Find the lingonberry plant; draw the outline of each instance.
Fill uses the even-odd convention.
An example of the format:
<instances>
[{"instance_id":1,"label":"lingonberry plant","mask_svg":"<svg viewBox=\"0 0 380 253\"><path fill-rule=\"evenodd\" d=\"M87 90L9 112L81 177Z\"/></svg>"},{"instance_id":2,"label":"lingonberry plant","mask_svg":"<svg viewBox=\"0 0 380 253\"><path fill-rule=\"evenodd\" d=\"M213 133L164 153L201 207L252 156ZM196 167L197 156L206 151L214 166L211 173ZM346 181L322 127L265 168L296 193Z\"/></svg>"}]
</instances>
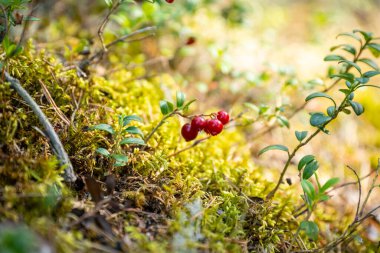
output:
<instances>
[{"instance_id":1,"label":"lingonberry plant","mask_svg":"<svg viewBox=\"0 0 380 253\"><path fill-rule=\"evenodd\" d=\"M345 87L338 90L345 96L339 104L329 95L323 92L315 92L306 97L305 102L309 101L316 98L324 98L329 99L333 104L326 109L326 113L322 112L311 112L310 125L317 128L308 138L308 131L296 131L295 135L299 143L290 153L288 146L280 145L270 145L260 151L259 155L271 150L279 150L284 151L288 154L288 158L275 187L267 196L268 200L272 199L278 190L283 180L285 174L298 150L309 143L313 138L322 132L328 134L329 130L326 128L328 124L338 117L341 112L348 114L352 111L358 116L364 112L363 106L358 102L354 100L354 95L357 90L362 88L369 87L380 88L380 86L368 84L373 76L380 74L379 69L375 62L372 59L360 57L364 51L369 49L374 56L380 55L380 44L373 42L379 39L374 37L372 33L359 30L355 30L351 33L343 33L338 36L348 36L359 42L358 50L355 46L348 44L343 44L332 48L331 51L338 49L342 49L352 55L352 60L347 59L339 54L329 55L324 58L325 61L336 61L340 64L344 64L341 72L330 76L332 78L337 78L345 81ZM337 183L339 179L335 178L329 179L325 184L321 185L318 178L317 171L319 167L318 161L314 155L306 155L298 162L298 167L301 184L304 193L302 197L306 204L308 209L306 218L302 221L300 226L296 232L293 240L288 248L288 252L291 251L294 241L300 231L304 230L310 239L316 240L318 236L318 227L316 223L309 221L316 204L321 201L325 201L330 198L326 193L327 190ZM363 73L360 64L363 63L372 69ZM313 175L317 185L316 189L311 181ZM355 69L355 71L350 70Z\"/></svg>"},{"instance_id":2,"label":"lingonberry plant","mask_svg":"<svg viewBox=\"0 0 380 253\"><path fill-rule=\"evenodd\" d=\"M128 162L128 157L121 147L123 145L145 145L143 138L144 136L142 132L138 127L134 126L129 126L132 121L142 122L141 118L135 115L131 115L127 116L119 115L118 118L118 123L115 128L108 124L103 123L90 127L90 130L99 130L104 131L112 135L110 148L100 147L96 149L96 152L107 158L114 160L113 166L116 167L125 166ZM142 138L131 137L136 135Z\"/></svg>"}]
</instances>

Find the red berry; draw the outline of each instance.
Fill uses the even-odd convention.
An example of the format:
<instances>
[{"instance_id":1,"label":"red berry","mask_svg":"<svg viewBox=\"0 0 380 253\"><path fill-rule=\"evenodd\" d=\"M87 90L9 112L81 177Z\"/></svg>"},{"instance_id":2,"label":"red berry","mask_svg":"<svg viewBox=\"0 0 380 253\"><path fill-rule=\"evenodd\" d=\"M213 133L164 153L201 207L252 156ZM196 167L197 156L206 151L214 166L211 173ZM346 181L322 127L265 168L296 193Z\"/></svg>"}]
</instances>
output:
<instances>
[{"instance_id":1,"label":"red berry","mask_svg":"<svg viewBox=\"0 0 380 253\"><path fill-rule=\"evenodd\" d=\"M191 128L192 128L198 131L202 131L206 126L206 121L203 117L199 116L196 116L192 119L191 124Z\"/></svg>"},{"instance_id":2,"label":"red berry","mask_svg":"<svg viewBox=\"0 0 380 253\"><path fill-rule=\"evenodd\" d=\"M210 119L212 120L208 120L207 123L205 130L205 132L214 136L220 133L223 129L223 124L217 119Z\"/></svg>"},{"instance_id":3,"label":"red berry","mask_svg":"<svg viewBox=\"0 0 380 253\"><path fill-rule=\"evenodd\" d=\"M194 37L189 37L186 42L186 45L192 45L196 42L196 38Z\"/></svg>"},{"instance_id":4,"label":"red berry","mask_svg":"<svg viewBox=\"0 0 380 253\"><path fill-rule=\"evenodd\" d=\"M175 1L173 0L166 0L167 3L173 3Z\"/></svg>"},{"instance_id":5,"label":"red berry","mask_svg":"<svg viewBox=\"0 0 380 253\"><path fill-rule=\"evenodd\" d=\"M192 128L190 123L186 123L185 126L184 124L181 130L181 133L185 140L188 141L194 140L197 136L198 132L197 130Z\"/></svg>"},{"instance_id":6,"label":"red berry","mask_svg":"<svg viewBox=\"0 0 380 253\"><path fill-rule=\"evenodd\" d=\"M224 125L228 123L229 121L229 114L227 112L223 111L219 111L217 114L217 119Z\"/></svg>"}]
</instances>

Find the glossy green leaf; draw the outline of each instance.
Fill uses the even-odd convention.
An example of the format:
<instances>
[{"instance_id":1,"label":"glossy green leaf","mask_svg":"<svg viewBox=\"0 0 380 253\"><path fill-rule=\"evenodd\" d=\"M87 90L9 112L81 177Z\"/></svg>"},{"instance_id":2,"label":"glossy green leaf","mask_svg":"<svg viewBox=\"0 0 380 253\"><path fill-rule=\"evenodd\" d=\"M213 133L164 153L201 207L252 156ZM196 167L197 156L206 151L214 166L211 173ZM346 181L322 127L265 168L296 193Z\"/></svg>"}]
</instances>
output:
<instances>
[{"instance_id":1,"label":"glossy green leaf","mask_svg":"<svg viewBox=\"0 0 380 253\"><path fill-rule=\"evenodd\" d=\"M360 36L359 38L357 35L356 35L352 33L341 33L337 35L337 38L343 36L347 36L353 38L358 41L361 42Z\"/></svg>"},{"instance_id":2,"label":"glossy green leaf","mask_svg":"<svg viewBox=\"0 0 380 253\"><path fill-rule=\"evenodd\" d=\"M324 124L332 119L330 116L326 116L325 114L321 113L317 112L319 113L313 113L310 119L310 124L313 126L318 127L324 125Z\"/></svg>"},{"instance_id":3,"label":"glossy green leaf","mask_svg":"<svg viewBox=\"0 0 380 253\"><path fill-rule=\"evenodd\" d=\"M113 128L108 124L97 124L99 125L92 126L88 129L91 130L100 130L105 131L113 135L114 133L115 135L115 132Z\"/></svg>"},{"instance_id":4,"label":"glossy green leaf","mask_svg":"<svg viewBox=\"0 0 380 253\"><path fill-rule=\"evenodd\" d=\"M315 223L311 221L302 221L300 225L300 229L304 231L305 231L306 236L310 239L314 241L315 241L318 239L319 229L316 223Z\"/></svg>"},{"instance_id":5,"label":"glossy green leaf","mask_svg":"<svg viewBox=\"0 0 380 253\"><path fill-rule=\"evenodd\" d=\"M347 44L341 44L330 48L330 51L333 51L339 48L340 48L352 54L352 55L356 55L356 50L354 46Z\"/></svg>"},{"instance_id":6,"label":"glossy green leaf","mask_svg":"<svg viewBox=\"0 0 380 253\"><path fill-rule=\"evenodd\" d=\"M302 179L301 182L302 189L312 202L315 200L316 195L314 187L311 182L310 182L307 180Z\"/></svg>"},{"instance_id":7,"label":"glossy green leaf","mask_svg":"<svg viewBox=\"0 0 380 253\"><path fill-rule=\"evenodd\" d=\"M185 101L185 94L182 92L178 91L176 94L176 103L177 107L182 107L184 105Z\"/></svg>"},{"instance_id":8,"label":"glossy green leaf","mask_svg":"<svg viewBox=\"0 0 380 253\"><path fill-rule=\"evenodd\" d=\"M123 130L123 132L126 132L132 134L136 134L142 137L143 138L144 136L141 130L137 127L133 126L129 126L129 127Z\"/></svg>"},{"instance_id":9,"label":"glossy green leaf","mask_svg":"<svg viewBox=\"0 0 380 253\"><path fill-rule=\"evenodd\" d=\"M335 112L335 106L330 106L327 108L327 112L328 116L333 117Z\"/></svg>"},{"instance_id":10,"label":"glossy green leaf","mask_svg":"<svg viewBox=\"0 0 380 253\"><path fill-rule=\"evenodd\" d=\"M330 75L330 78L335 78L335 77L343 79L348 81L352 83L354 82L354 75L350 73L343 73L339 74L336 74Z\"/></svg>"},{"instance_id":11,"label":"glossy green leaf","mask_svg":"<svg viewBox=\"0 0 380 253\"><path fill-rule=\"evenodd\" d=\"M305 180L310 178L315 172L319 167L319 165L317 161L315 160L311 162L306 165L302 175Z\"/></svg>"},{"instance_id":12,"label":"glossy green leaf","mask_svg":"<svg viewBox=\"0 0 380 253\"><path fill-rule=\"evenodd\" d=\"M360 103L349 100L349 102L354 111L357 116L361 115L364 111L364 108Z\"/></svg>"},{"instance_id":13,"label":"glossy green leaf","mask_svg":"<svg viewBox=\"0 0 380 253\"><path fill-rule=\"evenodd\" d=\"M289 152L289 151L287 147L283 145L272 145L268 146L261 150L260 151L258 154L259 156L264 153L271 150L279 150L287 152Z\"/></svg>"},{"instance_id":14,"label":"glossy green leaf","mask_svg":"<svg viewBox=\"0 0 380 253\"><path fill-rule=\"evenodd\" d=\"M366 78L370 78L372 77L380 74L380 71L367 71L369 72L365 72L362 76Z\"/></svg>"},{"instance_id":15,"label":"glossy green leaf","mask_svg":"<svg viewBox=\"0 0 380 253\"><path fill-rule=\"evenodd\" d=\"M380 44L374 43L369 43L367 46L370 51L374 57L378 58L380 55Z\"/></svg>"},{"instance_id":16,"label":"glossy green leaf","mask_svg":"<svg viewBox=\"0 0 380 253\"><path fill-rule=\"evenodd\" d=\"M356 29L352 32L357 33L363 34L362 35L366 41L368 41L372 39L373 37L373 33L369 32L367 32L357 29Z\"/></svg>"},{"instance_id":17,"label":"glossy green leaf","mask_svg":"<svg viewBox=\"0 0 380 253\"><path fill-rule=\"evenodd\" d=\"M298 141L301 142L305 139L308 133L308 131L295 131L295 135Z\"/></svg>"},{"instance_id":18,"label":"glossy green leaf","mask_svg":"<svg viewBox=\"0 0 380 253\"><path fill-rule=\"evenodd\" d=\"M159 102L160 104L161 113L164 115L166 115L172 112L174 108L173 104L170 102L163 100L162 100Z\"/></svg>"},{"instance_id":19,"label":"glossy green leaf","mask_svg":"<svg viewBox=\"0 0 380 253\"><path fill-rule=\"evenodd\" d=\"M123 120L123 126L125 126L129 124L131 123L129 122L136 121L141 123L143 122L142 118L136 115L128 115L130 116L125 116Z\"/></svg>"},{"instance_id":20,"label":"glossy green leaf","mask_svg":"<svg viewBox=\"0 0 380 253\"><path fill-rule=\"evenodd\" d=\"M279 115L277 116L276 117L281 126L285 126L285 127L289 128L290 126L288 119L286 117Z\"/></svg>"},{"instance_id":21,"label":"glossy green leaf","mask_svg":"<svg viewBox=\"0 0 380 253\"><path fill-rule=\"evenodd\" d=\"M362 59L357 60L361 62L362 62L373 68L374 70L378 71L379 69L378 65L377 64L377 63L370 59L366 58Z\"/></svg>"},{"instance_id":22,"label":"glossy green leaf","mask_svg":"<svg viewBox=\"0 0 380 253\"><path fill-rule=\"evenodd\" d=\"M345 60L341 60L343 61L339 61L339 63L345 63L350 66L353 67L358 70L359 73L361 73L361 69L359 65L351 61Z\"/></svg>"},{"instance_id":23,"label":"glossy green leaf","mask_svg":"<svg viewBox=\"0 0 380 253\"><path fill-rule=\"evenodd\" d=\"M98 148L97 147L96 152L106 157L109 157L110 154L108 150L104 148Z\"/></svg>"},{"instance_id":24,"label":"glossy green leaf","mask_svg":"<svg viewBox=\"0 0 380 253\"><path fill-rule=\"evenodd\" d=\"M127 137L129 138L124 138L120 143L121 145L128 144L132 144L145 145L145 144L144 140L140 139L141 138L137 138Z\"/></svg>"},{"instance_id":25,"label":"glossy green leaf","mask_svg":"<svg viewBox=\"0 0 380 253\"><path fill-rule=\"evenodd\" d=\"M108 7L112 7L113 3L113 1L111 0L104 0Z\"/></svg>"},{"instance_id":26,"label":"glossy green leaf","mask_svg":"<svg viewBox=\"0 0 380 253\"><path fill-rule=\"evenodd\" d=\"M114 161L116 162L112 165L115 167L121 167L126 165L126 162Z\"/></svg>"},{"instance_id":27,"label":"glossy green leaf","mask_svg":"<svg viewBox=\"0 0 380 253\"><path fill-rule=\"evenodd\" d=\"M189 110L189 106L197 100L195 99L192 100L188 102L184 105L182 110L185 112L187 112Z\"/></svg>"},{"instance_id":28,"label":"glossy green leaf","mask_svg":"<svg viewBox=\"0 0 380 253\"><path fill-rule=\"evenodd\" d=\"M322 97L326 98L331 100L334 104L335 106L335 102L332 97L326 94L327 93L320 92L317 92L313 93L307 96L305 100L306 102L312 99Z\"/></svg>"},{"instance_id":29,"label":"glossy green leaf","mask_svg":"<svg viewBox=\"0 0 380 253\"><path fill-rule=\"evenodd\" d=\"M320 192L324 193L325 191L333 186L339 182L339 178L332 178L328 180L319 190Z\"/></svg>"},{"instance_id":30,"label":"glossy green leaf","mask_svg":"<svg viewBox=\"0 0 380 253\"><path fill-rule=\"evenodd\" d=\"M324 59L324 61L339 61L346 60L345 58L339 55L327 55Z\"/></svg>"},{"instance_id":31,"label":"glossy green leaf","mask_svg":"<svg viewBox=\"0 0 380 253\"><path fill-rule=\"evenodd\" d=\"M315 160L315 157L312 155L307 155L305 156L299 161L298 168L299 171L303 169L304 166Z\"/></svg>"},{"instance_id":32,"label":"glossy green leaf","mask_svg":"<svg viewBox=\"0 0 380 253\"><path fill-rule=\"evenodd\" d=\"M359 78L355 78L356 81L362 84L364 84L368 82L369 82L370 79L369 78L361 77Z\"/></svg>"},{"instance_id":33,"label":"glossy green leaf","mask_svg":"<svg viewBox=\"0 0 380 253\"><path fill-rule=\"evenodd\" d=\"M121 162L126 163L128 162L128 156L121 154L112 154L111 157L115 159L117 162Z\"/></svg>"}]
</instances>

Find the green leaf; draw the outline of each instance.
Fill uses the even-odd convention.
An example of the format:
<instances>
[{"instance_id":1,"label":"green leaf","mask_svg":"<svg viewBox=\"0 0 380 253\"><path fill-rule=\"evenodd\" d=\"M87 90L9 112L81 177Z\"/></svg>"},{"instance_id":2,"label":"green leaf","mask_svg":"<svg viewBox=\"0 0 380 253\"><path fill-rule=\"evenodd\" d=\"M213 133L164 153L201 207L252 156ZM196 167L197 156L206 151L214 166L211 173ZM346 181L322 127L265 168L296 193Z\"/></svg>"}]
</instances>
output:
<instances>
[{"instance_id":1,"label":"green leaf","mask_svg":"<svg viewBox=\"0 0 380 253\"><path fill-rule=\"evenodd\" d=\"M366 45L368 46L367 47L371 48L378 51L379 53L380 51L380 44L374 43L370 43Z\"/></svg>"},{"instance_id":2,"label":"green leaf","mask_svg":"<svg viewBox=\"0 0 380 253\"><path fill-rule=\"evenodd\" d=\"M26 21L40 21L40 19L36 17L30 16L28 16L23 19Z\"/></svg>"},{"instance_id":3,"label":"green leaf","mask_svg":"<svg viewBox=\"0 0 380 253\"><path fill-rule=\"evenodd\" d=\"M129 127L123 130L123 134L125 132L132 134L136 134L142 137L143 138L144 136L141 130L137 127L133 126L129 126Z\"/></svg>"},{"instance_id":4,"label":"green leaf","mask_svg":"<svg viewBox=\"0 0 380 253\"><path fill-rule=\"evenodd\" d=\"M319 195L318 199L322 201L326 201L330 199L331 198L327 195L324 194L320 195Z\"/></svg>"},{"instance_id":5,"label":"green leaf","mask_svg":"<svg viewBox=\"0 0 380 253\"><path fill-rule=\"evenodd\" d=\"M97 124L99 125L92 126L88 129L91 130L100 130L105 131L113 135L114 133L115 135L115 132L113 128L108 124Z\"/></svg>"},{"instance_id":6,"label":"green leaf","mask_svg":"<svg viewBox=\"0 0 380 253\"><path fill-rule=\"evenodd\" d=\"M335 112L335 108L337 107L334 106L329 106L327 109L327 114L331 117L333 117Z\"/></svg>"},{"instance_id":7,"label":"green leaf","mask_svg":"<svg viewBox=\"0 0 380 253\"><path fill-rule=\"evenodd\" d=\"M305 231L306 236L310 239L314 241L315 241L318 239L319 229L316 223L315 223L311 221L302 221L300 225L300 229L304 231Z\"/></svg>"},{"instance_id":8,"label":"green leaf","mask_svg":"<svg viewBox=\"0 0 380 253\"><path fill-rule=\"evenodd\" d=\"M377 64L377 63L370 59L366 58L362 59L357 60L361 62L362 62L373 68L374 70L378 71L379 69L378 65Z\"/></svg>"},{"instance_id":9,"label":"green leaf","mask_svg":"<svg viewBox=\"0 0 380 253\"><path fill-rule=\"evenodd\" d=\"M176 94L176 103L177 107L182 107L184 105L185 101L185 94L182 92L178 91Z\"/></svg>"},{"instance_id":10,"label":"green leaf","mask_svg":"<svg viewBox=\"0 0 380 253\"><path fill-rule=\"evenodd\" d=\"M343 61L339 61L339 63L346 63L348 65L353 67L357 69L359 73L361 73L361 69L359 65L351 61L345 60L341 60Z\"/></svg>"},{"instance_id":11,"label":"green leaf","mask_svg":"<svg viewBox=\"0 0 380 253\"><path fill-rule=\"evenodd\" d=\"M288 119L286 117L279 115L277 116L276 117L279 122L281 126L286 126L288 129L290 126Z\"/></svg>"},{"instance_id":12,"label":"green leaf","mask_svg":"<svg viewBox=\"0 0 380 253\"><path fill-rule=\"evenodd\" d=\"M357 116L361 115L364 111L364 109L363 107L360 103L349 100L349 102L354 111Z\"/></svg>"},{"instance_id":13,"label":"green leaf","mask_svg":"<svg viewBox=\"0 0 380 253\"><path fill-rule=\"evenodd\" d=\"M97 147L96 152L106 157L109 157L110 154L108 150L104 148L98 148Z\"/></svg>"},{"instance_id":14,"label":"green leaf","mask_svg":"<svg viewBox=\"0 0 380 253\"><path fill-rule=\"evenodd\" d=\"M353 30L354 33L361 33L365 40L368 41L372 39L373 37L373 33L369 32L367 32L357 29Z\"/></svg>"},{"instance_id":15,"label":"green leaf","mask_svg":"<svg viewBox=\"0 0 380 253\"><path fill-rule=\"evenodd\" d=\"M323 193L328 189L330 188L339 182L339 178L332 178L328 180L319 190L322 194Z\"/></svg>"},{"instance_id":16,"label":"green leaf","mask_svg":"<svg viewBox=\"0 0 380 253\"><path fill-rule=\"evenodd\" d=\"M347 36L353 38L358 41L361 42L360 36L359 38L357 35L356 35L352 33L341 33L337 35L337 38L341 36Z\"/></svg>"},{"instance_id":17,"label":"green leaf","mask_svg":"<svg viewBox=\"0 0 380 253\"><path fill-rule=\"evenodd\" d=\"M131 115L124 117L123 122L123 126L124 126L128 125L131 121L135 121L143 123L143 122L142 118L136 115Z\"/></svg>"},{"instance_id":18,"label":"green leaf","mask_svg":"<svg viewBox=\"0 0 380 253\"><path fill-rule=\"evenodd\" d=\"M330 78L335 78L335 77L343 79L348 81L352 83L354 82L354 75L350 73L343 73L339 74L336 74L330 75Z\"/></svg>"},{"instance_id":19,"label":"green leaf","mask_svg":"<svg viewBox=\"0 0 380 253\"><path fill-rule=\"evenodd\" d=\"M124 166L127 164L125 162L121 162L117 161L114 163L114 167L119 167Z\"/></svg>"},{"instance_id":20,"label":"green leaf","mask_svg":"<svg viewBox=\"0 0 380 253\"><path fill-rule=\"evenodd\" d=\"M380 74L380 71L367 71L369 72L365 72L362 76L366 78L370 78L372 77Z\"/></svg>"},{"instance_id":21,"label":"green leaf","mask_svg":"<svg viewBox=\"0 0 380 253\"><path fill-rule=\"evenodd\" d=\"M184 105L182 110L185 112L187 112L189 110L189 106L197 100L195 99L192 100L188 102Z\"/></svg>"},{"instance_id":22,"label":"green leaf","mask_svg":"<svg viewBox=\"0 0 380 253\"><path fill-rule=\"evenodd\" d=\"M298 168L299 171L303 169L304 166L315 160L315 157L312 155L307 155L305 156L299 161Z\"/></svg>"},{"instance_id":23,"label":"green leaf","mask_svg":"<svg viewBox=\"0 0 380 253\"><path fill-rule=\"evenodd\" d=\"M272 145L268 146L259 151L258 155L260 156L261 155L266 152L270 150L279 150L284 151L288 153L289 151L287 147L282 145Z\"/></svg>"},{"instance_id":24,"label":"green leaf","mask_svg":"<svg viewBox=\"0 0 380 253\"><path fill-rule=\"evenodd\" d=\"M129 138L124 138L120 143L121 145L128 144L132 144L145 145L145 144L144 140L143 140L139 138L135 138L127 137Z\"/></svg>"},{"instance_id":25,"label":"green leaf","mask_svg":"<svg viewBox=\"0 0 380 253\"><path fill-rule=\"evenodd\" d=\"M314 201L316 196L314 187L310 181L302 179L301 181L301 185L303 190L308 197L311 202L313 202ZM312 203L308 203L310 204L309 206L310 208Z\"/></svg>"},{"instance_id":26,"label":"green leaf","mask_svg":"<svg viewBox=\"0 0 380 253\"><path fill-rule=\"evenodd\" d=\"M111 157L113 158L118 162L127 163L128 161L128 156L121 154L112 154Z\"/></svg>"},{"instance_id":27,"label":"green leaf","mask_svg":"<svg viewBox=\"0 0 380 253\"><path fill-rule=\"evenodd\" d=\"M307 131L303 131L299 132L300 131L295 131L295 135L298 141L301 142L305 139L308 133Z\"/></svg>"},{"instance_id":28,"label":"green leaf","mask_svg":"<svg viewBox=\"0 0 380 253\"><path fill-rule=\"evenodd\" d=\"M113 3L113 1L111 0L104 0L108 7L112 7Z\"/></svg>"},{"instance_id":29,"label":"green leaf","mask_svg":"<svg viewBox=\"0 0 380 253\"><path fill-rule=\"evenodd\" d=\"M339 61L346 60L345 58L339 55L327 55L324 59L324 61Z\"/></svg>"},{"instance_id":30,"label":"green leaf","mask_svg":"<svg viewBox=\"0 0 380 253\"><path fill-rule=\"evenodd\" d=\"M315 127L318 127L324 125L324 124L332 119L330 116L327 116L322 113L318 113L320 112L316 113L313 113L310 119L310 124Z\"/></svg>"},{"instance_id":31,"label":"green leaf","mask_svg":"<svg viewBox=\"0 0 380 253\"><path fill-rule=\"evenodd\" d=\"M306 97L305 101L307 102L308 101L315 98L322 97L329 99L334 103L335 106L336 104L332 97L326 94L327 93L320 92L316 92L314 93L313 93Z\"/></svg>"},{"instance_id":32,"label":"green leaf","mask_svg":"<svg viewBox=\"0 0 380 253\"><path fill-rule=\"evenodd\" d=\"M173 104L170 102L163 100L162 100L158 103L160 103L160 108L163 115L166 115L172 112L174 108Z\"/></svg>"},{"instance_id":33,"label":"green leaf","mask_svg":"<svg viewBox=\"0 0 380 253\"><path fill-rule=\"evenodd\" d=\"M374 57L378 58L380 55L380 44L374 43L369 43L367 46Z\"/></svg>"},{"instance_id":34,"label":"green leaf","mask_svg":"<svg viewBox=\"0 0 380 253\"><path fill-rule=\"evenodd\" d=\"M310 178L315 172L319 167L319 165L317 161L315 160L307 164L304 170L303 175L303 179L305 179L305 180Z\"/></svg>"},{"instance_id":35,"label":"green leaf","mask_svg":"<svg viewBox=\"0 0 380 253\"><path fill-rule=\"evenodd\" d=\"M361 77L359 78L355 78L356 81L362 84L363 84L367 83L370 79L369 78Z\"/></svg>"},{"instance_id":36,"label":"green leaf","mask_svg":"<svg viewBox=\"0 0 380 253\"><path fill-rule=\"evenodd\" d=\"M352 55L356 55L356 50L354 46L347 44L341 44L330 48L330 51L333 51L339 48L341 48L346 51L352 54Z\"/></svg>"}]
</instances>

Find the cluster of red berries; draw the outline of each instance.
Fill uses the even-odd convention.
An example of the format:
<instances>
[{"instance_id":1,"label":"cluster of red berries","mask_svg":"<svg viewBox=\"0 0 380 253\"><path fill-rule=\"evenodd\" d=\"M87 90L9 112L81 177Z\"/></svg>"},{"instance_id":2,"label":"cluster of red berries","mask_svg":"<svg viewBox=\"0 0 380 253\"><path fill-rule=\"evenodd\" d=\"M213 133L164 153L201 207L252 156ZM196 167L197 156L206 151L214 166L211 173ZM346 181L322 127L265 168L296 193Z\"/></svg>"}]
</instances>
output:
<instances>
[{"instance_id":1,"label":"cluster of red berries","mask_svg":"<svg viewBox=\"0 0 380 253\"><path fill-rule=\"evenodd\" d=\"M182 135L186 141L190 141L195 139L200 131L204 130L207 134L214 136L217 135L222 132L224 125L225 125L229 122L230 118L228 113L224 111L220 111L217 113L212 115L216 115L216 119L215 117L211 119L206 119L201 116L197 116L193 117L191 123L187 123L182 127L181 132Z\"/></svg>"}]
</instances>

